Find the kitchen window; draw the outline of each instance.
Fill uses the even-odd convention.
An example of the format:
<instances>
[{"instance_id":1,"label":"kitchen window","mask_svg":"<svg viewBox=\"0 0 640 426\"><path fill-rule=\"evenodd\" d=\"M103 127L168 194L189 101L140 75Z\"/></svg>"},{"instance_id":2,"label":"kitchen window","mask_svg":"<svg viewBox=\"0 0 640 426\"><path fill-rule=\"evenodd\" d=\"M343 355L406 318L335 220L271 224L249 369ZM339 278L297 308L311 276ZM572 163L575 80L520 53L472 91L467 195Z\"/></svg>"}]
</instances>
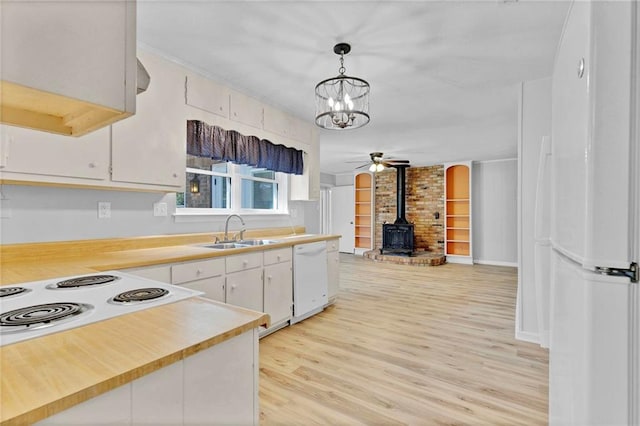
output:
<instances>
[{"instance_id":1,"label":"kitchen window","mask_svg":"<svg viewBox=\"0 0 640 426\"><path fill-rule=\"evenodd\" d=\"M209 159L210 158L187 155L186 182L186 189L184 193L178 193L176 197L177 214L203 215L236 213L253 214L287 213L287 174L256 167Z\"/></svg>"}]
</instances>

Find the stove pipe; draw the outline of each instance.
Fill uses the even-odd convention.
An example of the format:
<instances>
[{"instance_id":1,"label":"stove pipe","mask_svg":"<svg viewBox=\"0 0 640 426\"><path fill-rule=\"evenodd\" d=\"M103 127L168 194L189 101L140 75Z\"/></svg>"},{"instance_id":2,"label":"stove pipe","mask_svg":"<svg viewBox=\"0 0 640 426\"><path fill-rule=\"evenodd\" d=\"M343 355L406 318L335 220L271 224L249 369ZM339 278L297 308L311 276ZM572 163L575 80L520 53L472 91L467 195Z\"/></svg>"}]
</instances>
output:
<instances>
[{"instance_id":1,"label":"stove pipe","mask_svg":"<svg viewBox=\"0 0 640 426\"><path fill-rule=\"evenodd\" d=\"M405 217L405 179L406 181L405 173L406 169L410 165L393 165L397 170L397 217L394 224L409 224Z\"/></svg>"}]
</instances>

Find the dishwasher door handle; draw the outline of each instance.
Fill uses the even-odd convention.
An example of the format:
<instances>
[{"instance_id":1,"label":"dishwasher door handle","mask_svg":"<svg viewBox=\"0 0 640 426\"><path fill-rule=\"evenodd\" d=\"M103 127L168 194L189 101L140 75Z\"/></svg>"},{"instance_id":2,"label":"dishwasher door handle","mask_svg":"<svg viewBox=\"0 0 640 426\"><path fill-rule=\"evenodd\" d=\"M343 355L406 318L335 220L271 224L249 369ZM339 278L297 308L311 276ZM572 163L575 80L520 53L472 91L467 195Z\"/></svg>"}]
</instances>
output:
<instances>
[{"instance_id":1,"label":"dishwasher door handle","mask_svg":"<svg viewBox=\"0 0 640 426\"><path fill-rule=\"evenodd\" d=\"M321 248L313 250L309 250L299 249L299 251L296 251L296 255L312 256L313 255L319 254L323 252L326 252L326 247L322 247L324 248Z\"/></svg>"}]
</instances>

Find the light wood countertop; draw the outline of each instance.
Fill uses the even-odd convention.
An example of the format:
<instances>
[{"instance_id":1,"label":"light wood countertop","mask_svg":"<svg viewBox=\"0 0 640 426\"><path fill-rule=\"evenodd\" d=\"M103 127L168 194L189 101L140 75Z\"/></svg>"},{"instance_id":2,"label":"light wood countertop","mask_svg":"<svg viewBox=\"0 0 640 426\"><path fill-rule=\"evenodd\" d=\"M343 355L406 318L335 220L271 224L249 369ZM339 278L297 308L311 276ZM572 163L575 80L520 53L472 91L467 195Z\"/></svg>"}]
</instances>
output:
<instances>
[{"instance_id":1,"label":"light wood countertop","mask_svg":"<svg viewBox=\"0 0 640 426\"><path fill-rule=\"evenodd\" d=\"M69 330L0 347L0 425L28 424L49 416L177 361L197 352L254 328L268 323L269 315L197 297L155 307ZM273 244L226 250L215 250L199 246L212 240L211 234L196 234L54 243L20 244L0 247L1 267L0 286L72 275L203 259L290 246L303 243L335 239L339 235L289 235L275 231L255 232L250 238L266 238L280 241Z\"/></svg>"}]
</instances>

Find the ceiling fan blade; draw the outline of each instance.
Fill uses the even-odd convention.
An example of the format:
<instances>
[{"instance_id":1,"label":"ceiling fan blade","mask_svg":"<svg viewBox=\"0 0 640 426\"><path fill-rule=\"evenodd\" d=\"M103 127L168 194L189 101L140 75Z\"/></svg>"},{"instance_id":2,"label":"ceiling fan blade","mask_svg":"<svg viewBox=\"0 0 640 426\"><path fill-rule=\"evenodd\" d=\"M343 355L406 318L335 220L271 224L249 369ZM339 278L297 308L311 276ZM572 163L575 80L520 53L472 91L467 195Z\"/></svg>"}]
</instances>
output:
<instances>
[{"instance_id":1,"label":"ceiling fan blade","mask_svg":"<svg viewBox=\"0 0 640 426\"><path fill-rule=\"evenodd\" d=\"M355 168L357 171L357 169L361 169L365 167L367 167L371 165L371 163L366 163L368 164L364 164Z\"/></svg>"},{"instance_id":2,"label":"ceiling fan blade","mask_svg":"<svg viewBox=\"0 0 640 426\"><path fill-rule=\"evenodd\" d=\"M381 163L386 166L401 165L408 165L410 161L408 160L391 160L387 161L382 161Z\"/></svg>"}]
</instances>

